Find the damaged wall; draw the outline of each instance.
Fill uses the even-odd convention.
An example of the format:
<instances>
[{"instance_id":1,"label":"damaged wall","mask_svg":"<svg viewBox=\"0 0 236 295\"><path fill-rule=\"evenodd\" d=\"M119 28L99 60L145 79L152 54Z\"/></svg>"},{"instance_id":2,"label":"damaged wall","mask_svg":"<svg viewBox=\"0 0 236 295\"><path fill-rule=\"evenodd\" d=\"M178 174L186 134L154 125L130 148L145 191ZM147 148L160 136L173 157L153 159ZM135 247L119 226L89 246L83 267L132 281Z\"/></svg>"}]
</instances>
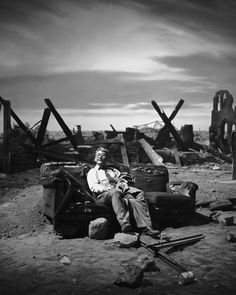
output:
<instances>
[{"instance_id":1,"label":"damaged wall","mask_svg":"<svg viewBox=\"0 0 236 295\"><path fill-rule=\"evenodd\" d=\"M213 98L213 107L211 120L211 124L209 128L209 136L210 146L216 149L221 151L226 154L231 152L230 148L231 144L231 134L233 130L236 130L236 107L233 108L233 97L228 90L218 90Z\"/></svg>"}]
</instances>

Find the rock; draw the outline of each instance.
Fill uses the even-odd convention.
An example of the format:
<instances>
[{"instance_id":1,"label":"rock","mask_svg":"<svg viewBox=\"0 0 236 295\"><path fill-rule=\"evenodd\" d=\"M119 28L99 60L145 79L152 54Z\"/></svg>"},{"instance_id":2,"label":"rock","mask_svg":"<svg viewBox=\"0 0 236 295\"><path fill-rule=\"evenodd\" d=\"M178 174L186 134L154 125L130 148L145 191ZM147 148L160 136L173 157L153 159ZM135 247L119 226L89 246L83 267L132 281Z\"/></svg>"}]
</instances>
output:
<instances>
[{"instance_id":1,"label":"rock","mask_svg":"<svg viewBox=\"0 0 236 295\"><path fill-rule=\"evenodd\" d=\"M209 204L209 209L212 211L220 210L225 211L232 209L232 203L228 200L224 200L220 201L216 201Z\"/></svg>"},{"instance_id":2,"label":"rock","mask_svg":"<svg viewBox=\"0 0 236 295\"><path fill-rule=\"evenodd\" d=\"M115 282L116 285L120 286L124 286L132 288L134 288L138 287L142 285L143 277L143 271L140 266L132 264L129 264L125 265L124 269L120 271L119 275L116 281Z\"/></svg>"},{"instance_id":3,"label":"rock","mask_svg":"<svg viewBox=\"0 0 236 295\"><path fill-rule=\"evenodd\" d=\"M232 211L225 212L219 211L213 211L211 215L212 220L213 220L221 224L226 225L233 225L235 223L236 213L236 212Z\"/></svg>"},{"instance_id":4,"label":"rock","mask_svg":"<svg viewBox=\"0 0 236 295\"><path fill-rule=\"evenodd\" d=\"M220 167L216 165L215 164L212 168L212 170L221 170L221 167Z\"/></svg>"},{"instance_id":5,"label":"rock","mask_svg":"<svg viewBox=\"0 0 236 295\"><path fill-rule=\"evenodd\" d=\"M145 271L147 272L156 271L157 269L155 262L156 261L152 258L145 254L144 255L140 255L137 260L136 262L136 266L137 264L145 273Z\"/></svg>"},{"instance_id":6,"label":"rock","mask_svg":"<svg viewBox=\"0 0 236 295\"><path fill-rule=\"evenodd\" d=\"M97 218L89 223L89 227L88 234L91 239L103 240L107 238L108 236L108 222L106 218Z\"/></svg>"},{"instance_id":7,"label":"rock","mask_svg":"<svg viewBox=\"0 0 236 295\"><path fill-rule=\"evenodd\" d=\"M225 225L233 225L234 223L234 217L232 216L226 216L222 214L222 216L221 214L218 218L218 222Z\"/></svg>"},{"instance_id":8,"label":"rock","mask_svg":"<svg viewBox=\"0 0 236 295\"><path fill-rule=\"evenodd\" d=\"M66 265L70 265L71 264L71 260L66 256L63 256L60 260L59 262Z\"/></svg>"},{"instance_id":9,"label":"rock","mask_svg":"<svg viewBox=\"0 0 236 295\"><path fill-rule=\"evenodd\" d=\"M236 242L236 232L228 232L226 236L227 241L234 243Z\"/></svg>"},{"instance_id":10,"label":"rock","mask_svg":"<svg viewBox=\"0 0 236 295\"><path fill-rule=\"evenodd\" d=\"M223 213L222 211L218 210L217 211L211 212L210 217L212 220L217 221L218 221L219 216Z\"/></svg>"},{"instance_id":11,"label":"rock","mask_svg":"<svg viewBox=\"0 0 236 295\"><path fill-rule=\"evenodd\" d=\"M139 234L137 233L128 233L130 234L122 233L116 233L113 240L115 245L119 247L120 248L129 248L137 245L138 243Z\"/></svg>"}]
</instances>

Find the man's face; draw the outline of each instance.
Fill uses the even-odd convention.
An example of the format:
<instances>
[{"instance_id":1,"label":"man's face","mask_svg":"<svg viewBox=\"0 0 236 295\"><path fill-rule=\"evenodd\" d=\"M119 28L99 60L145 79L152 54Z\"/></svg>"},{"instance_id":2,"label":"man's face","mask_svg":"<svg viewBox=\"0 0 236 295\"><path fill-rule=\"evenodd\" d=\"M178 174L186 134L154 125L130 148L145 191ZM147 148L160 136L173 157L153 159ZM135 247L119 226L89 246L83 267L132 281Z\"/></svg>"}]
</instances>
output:
<instances>
[{"instance_id":1,"label":"man's face","mask_svg":"<svg viewBox=\"0 0 236 295\"><path fill-rule=\"evenodd\" d=\"M95 162L99 165L105 164L107 159L107 155L106 153L102 151L98 151L97 153L96 151L95 158Z\"/></svg>"}]
</instances>

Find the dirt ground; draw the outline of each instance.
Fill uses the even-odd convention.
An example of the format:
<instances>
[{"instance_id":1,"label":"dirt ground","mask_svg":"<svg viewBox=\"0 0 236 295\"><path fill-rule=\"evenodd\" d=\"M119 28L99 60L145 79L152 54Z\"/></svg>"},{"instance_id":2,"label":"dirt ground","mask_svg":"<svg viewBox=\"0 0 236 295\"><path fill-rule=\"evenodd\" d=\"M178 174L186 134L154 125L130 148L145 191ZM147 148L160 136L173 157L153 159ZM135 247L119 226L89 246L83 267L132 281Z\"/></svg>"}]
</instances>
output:
<instances>
[{"instance_id":1,"label":"dirt ground","mask_svg":"<svg viewBox=\"0 0 236 295\"><path fill-rule=\"evenodd\" d=\"M199 222L199 218L195 218L191 224L179 227L167 227L161 232L173 238L183 237L200 233L204 235L203 239L194 244L169 250L169 254L188 269L194 272L196 279L194 283L189 285L178 285L176 271L156 257L156 263L158 270L154 272L145 272L142 286L135 289L120 287L114 284L120 270L128 263L135 263L139 255L144 254L153 255L142 247L126 249L114 247L111 240L93 240L88 238L62 239L55 235L51 225L43 216L42 187L39 182L39 168L5 177L1 176L0 183L0 238L0 294L6 295L17 294L35 294L39 295L70 294L164 294L225 294L235 294L236 270L236 243L232 243L226 240L227 231L236 231L236 225L228 226L222 225L215 222ZM213 169L213 165L204 165L179 168L173 165L168 165L170 181L179 180L196 182L199 187L196 196L197 201L214 199L221 200L236 196L236 185L231 180L231 166L226 164L218 165ZM71 264L64 264L59 261L64 255L70 259Z\"/></svg>"}]
</instances>

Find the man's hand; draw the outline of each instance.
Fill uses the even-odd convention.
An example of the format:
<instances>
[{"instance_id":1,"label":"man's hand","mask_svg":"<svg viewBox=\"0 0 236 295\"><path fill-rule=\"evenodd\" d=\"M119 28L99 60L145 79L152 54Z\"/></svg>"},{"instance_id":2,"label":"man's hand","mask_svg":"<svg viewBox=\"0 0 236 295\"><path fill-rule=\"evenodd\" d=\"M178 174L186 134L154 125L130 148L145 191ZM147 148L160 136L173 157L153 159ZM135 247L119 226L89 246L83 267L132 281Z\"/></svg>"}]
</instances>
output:
<instances>
[{"instance_id":1,"label":"man's hand","mask_svg":"<svg viewBox=\"0 0 236 295\"><path fill-rule=\"evenodd\" d=\"M122 193L123 193L129 189L129 188L128 184L124 181L119 181L116 185L116 189L120 190Z\"/></svg>"}]
</instances>

